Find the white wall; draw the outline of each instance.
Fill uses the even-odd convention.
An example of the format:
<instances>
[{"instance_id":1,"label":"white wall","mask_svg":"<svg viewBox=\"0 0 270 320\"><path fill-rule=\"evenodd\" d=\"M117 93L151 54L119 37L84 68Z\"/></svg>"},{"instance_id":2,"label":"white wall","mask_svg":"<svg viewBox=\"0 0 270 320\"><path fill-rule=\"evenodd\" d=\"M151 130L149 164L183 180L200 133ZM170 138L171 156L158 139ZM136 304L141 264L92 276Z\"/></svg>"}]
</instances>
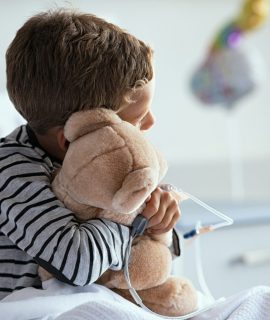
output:
<instances>
[{"instance_id":1,"label":"white wall","mask_svg":"<svg viewBox=\"0 0 270 320\"><path fill-rule=\"evenodd\" d=\"M129 31L152 45L155 51L156 79L156 92L153 107L157 122L149 134L150 138L163 152L171 165L168 177L178 185L206 198L218 200L231 198L231 188L228 135L228 118L232 116L239 130L240 152L243 168L244 195L239 178L234 193L234 199L255 200L269 200L270 192L269 184L270 172L270 95L269 84L270 62L270 25L269 21L260 28L247 36L247 43L259 50L265 62L265 73L268 79L261 84L256 92L243 100L231 114L218 107L209 108L201 105L191 94L188 85L191 73L204 56L208 45L217 30L236 13L243 1L237 0L112 0L86 0L76 1L30 0L26 1L14 0L0 0L0 86L2 94L0 98L0 127L3 134L10 129L6 119L7 110L11 110L3 96L5 84L5 65L4 56L6 48L14 36L16 31L29 16L42 10L58 6L75 7L104 17L120 25Z\"/></svg>"}]
</instances>

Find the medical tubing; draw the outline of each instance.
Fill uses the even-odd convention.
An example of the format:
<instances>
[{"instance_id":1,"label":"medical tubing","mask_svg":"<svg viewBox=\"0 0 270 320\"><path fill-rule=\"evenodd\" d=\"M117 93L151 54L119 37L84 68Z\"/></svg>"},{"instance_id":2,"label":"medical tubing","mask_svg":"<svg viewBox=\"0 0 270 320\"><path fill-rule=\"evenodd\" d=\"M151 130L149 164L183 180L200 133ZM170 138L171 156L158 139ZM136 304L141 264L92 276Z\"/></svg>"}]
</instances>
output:
<instances>
[{"instance_id":1,"label":"medical tubing","mask_svg":"<svg viewBox=\"0 0 270 320\"><path fill-rule=\"evenodd\" d=\"M188 193L181 190L182 189L177 189L180 194L182 193L183 194L196 203L200 205L212 213L224 220L226 221L224 222L218 223L214 225L211 225L211 230L215 230L226 226L232 225L234 221L233 220L233 219L227 216L219 211L208 205L199 199L192 195Z\"/></svg>"},{"instance_id":2,"label":"medical tubing","mask_svg":"<svg viewBox=\"0 0 270 320\"><path fill-rule=\"evenodd\" d=\"M197 273L198 281L200 285L202 292L214 302L215 300L206 282L205 277L203 270L202 264L201 253L201 249L199 237L196 237L195 240L195 253L196 269ZM201 227L201 223L199 220L196 224L196 230L197 230Z\"/></svg>"}]
</instances>

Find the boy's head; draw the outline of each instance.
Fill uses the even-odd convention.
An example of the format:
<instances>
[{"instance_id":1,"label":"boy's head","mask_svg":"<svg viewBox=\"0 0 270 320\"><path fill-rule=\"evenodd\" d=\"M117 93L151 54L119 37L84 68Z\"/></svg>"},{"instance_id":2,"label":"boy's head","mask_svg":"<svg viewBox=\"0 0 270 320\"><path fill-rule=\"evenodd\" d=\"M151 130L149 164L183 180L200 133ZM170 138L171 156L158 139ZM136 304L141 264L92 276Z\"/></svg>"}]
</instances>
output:
<instances>
[{"instance_id":1,"label":"boy's head","mask_svg":"<svg viewBox=\"0 0 270 320\"><path fill-rule=\"evenodd\" d=\"M6 54L7 68L7 87L10 98L19 112L28 122L31 128L38 134L45 134L48 129L58 126L63 126L70 115L76 111L89 109L95 107L104 107L117 110L128 102L136 88L143 86L153 78L152 59L152 49L144 43L120 28L93 15L61 10L41 13L31 18L19 29Z\"/></svg>"}]
</instances>

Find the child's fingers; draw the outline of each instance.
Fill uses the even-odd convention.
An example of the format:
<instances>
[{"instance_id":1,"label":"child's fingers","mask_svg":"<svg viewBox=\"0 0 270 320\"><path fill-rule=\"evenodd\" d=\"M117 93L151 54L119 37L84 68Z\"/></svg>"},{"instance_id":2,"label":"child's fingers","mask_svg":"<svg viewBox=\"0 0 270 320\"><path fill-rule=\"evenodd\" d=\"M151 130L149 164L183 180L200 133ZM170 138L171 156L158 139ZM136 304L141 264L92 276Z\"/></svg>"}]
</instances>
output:
<instances>
[{"instance_id":1,"label":"child's fingers","mask_svg":"<svg viewBox=\"0 0 270 320\"><path fill-rule=\"evenodd\" d=\"M168 227L172 220L175 215L178 216L179 219L180 215L178 207L175 202L171 202L168 208L166 208L164 213L163 214L162 218L158 224L154 225L151 229L153 230L160 229L164 229ZM151 218L154 219L155 217Z\"/></svg>"},{"instance_id":2,"label":"child's fingers","mask_svg":"<svg viewBox=\"0 0 270 320\"><path fill-rule=\"evenodd\" d=\"M153 216L158 212L160 204L161 192L162 192L160 188L156 188L152 193L150 198L147 203L146 201L146 206L143 211L142 214L143 216L149 220L150 220L152 216Z\"/></svg>"},{"instance_id":3,"label":"child's fingers","mask_svg":"<svg viewBox=\"0 0 270 320\"><path fill-rule=\"evenodd\" d=\"M179 218L179 215L175 214L172 218L172 219L168 226L164 229L159 229L155 230L151 229L150 232L152 234L161 234L165 233L169 231L174 227L177 222Z\"/></svg>"},{"instance_id":4,"label":"child's fingers","mask_svg":"<svg viewBox=\"0 0 270 320\"><path fill-rule=\"evenodd\" d=\"M157 188L156 190L152 192L151 197L147 199L146 206L142 214L146 218L149 220L147 228L151 231L158 231L159 233L166 232L164 231L171 227L173 220L173 226L180 217L180 211L178 205L178 200L175 195L171 192L162 190L161 188Z\"/></svg>"},{"instance_id":5,"label":"child's fingers","mask_svg":"<svg viewBox=\"0 0 270 320\"><path fill-rule=\"evenodd\" d=\"M164 219L165 215L167 211L167 204L161 201L159 206L158 210L155 215L151 217L148 223L148 226L146 227L150 228L155 227L157 225L161 224Z\"/></svg>"}]
</instances>

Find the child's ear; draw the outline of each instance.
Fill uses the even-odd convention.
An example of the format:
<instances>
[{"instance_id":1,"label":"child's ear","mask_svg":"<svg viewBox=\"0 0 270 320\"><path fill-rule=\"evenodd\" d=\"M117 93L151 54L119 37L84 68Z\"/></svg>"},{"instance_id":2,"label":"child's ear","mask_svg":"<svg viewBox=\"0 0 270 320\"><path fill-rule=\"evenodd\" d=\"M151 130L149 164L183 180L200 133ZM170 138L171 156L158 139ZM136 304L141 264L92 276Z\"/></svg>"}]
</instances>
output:
<instances>
[{"instance_id":1,"label":"child's ear","mask_svg":"<svg viewBox=\"0 0 270 320\"><path fill-rule=\"evenodd\" d=\"M66 152L68 148L69 144L69 143L65 137L64 134L64 128L62 127L58 130L57 135L57 141L58 145L61 150L61 151Z\"/></svg>"}]
</instances>

